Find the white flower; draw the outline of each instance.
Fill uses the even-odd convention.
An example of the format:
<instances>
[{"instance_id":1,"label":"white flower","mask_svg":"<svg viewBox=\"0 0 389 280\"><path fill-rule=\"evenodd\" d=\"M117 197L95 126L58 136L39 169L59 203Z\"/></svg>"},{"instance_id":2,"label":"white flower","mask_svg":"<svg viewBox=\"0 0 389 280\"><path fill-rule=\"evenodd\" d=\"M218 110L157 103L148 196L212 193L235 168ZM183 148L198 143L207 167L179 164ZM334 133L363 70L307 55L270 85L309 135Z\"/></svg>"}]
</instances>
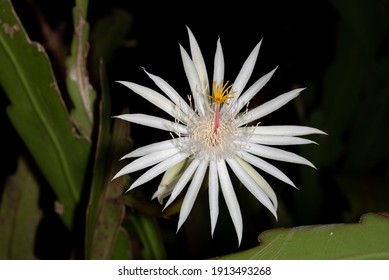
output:
<instances>
[{"instance_id":1,"label":"white flower","mask_svg":"<svg viewBox=\"0 0 389 280\"><path fill-rule=\"evenodd\" d=\"M250 124L276 110L299 95L303 88L296 89L283 94L251 110L246 109L247 104L270 79L276 69L257 80L252 86L245 90L248 81L255 65L261 43L258 43L245 62L233 84L224 81L224 58L219 38L214 61L213 83L209 83L205 64L198 44L188 27L191 56L180 46L184 68L191 90L190 105L166 82L160 77L145 72L168 98L151 89L134 83L121 81L119 82L172 116L174 121L143 114L127 114L116 116L120 119L170 132L175 138L141 147L121 158L137 158L118 172L113 179L152 166L130 186L129 191L165 172L160 185L153 198L157 197L160 202L166 197L170 195L165 207L171 204L190 182L181 207L177 231L188 217L208 169L208 183L211 230L213 236L218 216L218 206L219 186L223 195L235 228L239 244L242 238L243 226L240 208L227 168L227 164L246 188L276 217L277 198L273 190L260 174L256 171L255 167L294 187L293 183L284 173L263 159L269 159L313 166L311 162L296 154L269 146L296 145L314 143L313 141L298 137L310 134L326 134L318 129L304 126L263 126Z\"/></svg>"}]
</instances>

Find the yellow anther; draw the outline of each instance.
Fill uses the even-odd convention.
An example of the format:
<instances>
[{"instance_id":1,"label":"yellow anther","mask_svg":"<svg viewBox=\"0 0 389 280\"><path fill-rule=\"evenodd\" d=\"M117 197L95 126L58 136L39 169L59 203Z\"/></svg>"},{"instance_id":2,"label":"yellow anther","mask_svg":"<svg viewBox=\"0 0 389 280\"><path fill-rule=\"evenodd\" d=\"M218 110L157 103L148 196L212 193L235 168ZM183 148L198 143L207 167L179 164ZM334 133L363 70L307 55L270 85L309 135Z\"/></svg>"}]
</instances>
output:
<instances>
[{"instance_id":1,"label":"yellow anther","mask_svg":"<svg viewBox=\"0 0 389 280\"><path fill-rule=\"evenodd\" d=\"M217 85L216 82L213 82L213 96L208 95L209 97L210 98L218 105L225 103L226 105L230 105L229 104L227 101L228 99L233 98L233 96L234 92L229 92L229 91L233 85L234 84L228 85L229 82L227 81L224 85L222 84Z\"/></svg>"}]
</instances>

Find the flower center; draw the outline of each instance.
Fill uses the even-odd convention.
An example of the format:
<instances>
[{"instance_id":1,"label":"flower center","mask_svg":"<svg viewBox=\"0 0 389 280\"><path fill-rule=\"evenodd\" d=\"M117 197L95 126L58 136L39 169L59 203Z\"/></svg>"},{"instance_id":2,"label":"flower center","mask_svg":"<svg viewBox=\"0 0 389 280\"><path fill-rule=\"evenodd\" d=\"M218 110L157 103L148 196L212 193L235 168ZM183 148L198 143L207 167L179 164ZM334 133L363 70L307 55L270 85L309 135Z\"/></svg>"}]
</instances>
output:
<instances>
[{"instance_id":1,"label":"flower center","mask_svg":"<svg viewBox=\"0 0 389 280\"><path fill-rule=\"evenodd\" d=\"M225 158L233 154L235 147L234 141L236 133L236 128L233 118L227 114L219 114L219 116L212 112L204 117L198 118L188 126L189 131L190 145L189 150L190 148L191 153L206 159L214 159ZM218 127L215 129L216 118L218 118Z\"/></svg>"}]
</instances>

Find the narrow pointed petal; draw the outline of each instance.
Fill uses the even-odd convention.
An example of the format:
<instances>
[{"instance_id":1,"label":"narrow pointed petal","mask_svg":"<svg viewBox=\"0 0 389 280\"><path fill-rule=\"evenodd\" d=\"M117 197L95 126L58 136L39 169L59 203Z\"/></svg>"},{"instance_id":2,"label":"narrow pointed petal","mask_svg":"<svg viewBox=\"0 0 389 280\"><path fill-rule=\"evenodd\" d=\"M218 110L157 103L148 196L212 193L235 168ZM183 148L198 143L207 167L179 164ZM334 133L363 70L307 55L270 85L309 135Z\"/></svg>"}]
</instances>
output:
<instances>
[{"instance_id":1,"label":"narrow pointed petal","mask_svg":"<svg viewBox=\"0 0 389 280\"><path fill-rule=\"evenodd\" d=\"M192 61L187 53L184 48L180 45L180 49L183 62L184 69L190 86L194 101L196 109L197 109L200 115L204 116L205 112L204 103L205 94L202 89L201 83L196 69Z\"/></svg>"},{"instance_id":2,"label":"narrow pointed petal","mask_svg":"<svg viewBox=\"0 0 389 280\"><path fill-rule=\"evenodd\" d=\"M159 93L147 87L142 86L134 83L123 81L116 81L119 83L125 86L142 97L150 102L170 115L175 118L179 118L180 117L175 108L176 106L169 100L165 97L163 96Z\"/></svg>"},{"instance_id":3,"label":"narrow pointed petal","mask_svg":"<svg viewBox=\"0 0 389 280\"><path fill-rule=\"evenodd\" d=\"M264 87L271 78L274 73L277 69L279 67L277 67L270 72L262 77L258 80L248 89L244 92L234 104L233 107L234 112L236 113L240 112L243 107L247 105L250 100Z\"/></svg>"},{"instance_id":4,"label":"narrow pointed petal","mask_svg":"<svg viewBox=\"0 0 389 280\"><path fill-rule=\"evenodd\" d=\"M162 179L159 185L157 190L152 197L152 199L153 199L157 198L159 203L162 205L163 201L163 199L171 194L174 188L180 177L183 173L188 164L188 160L183 160L167 170L164 174Z\"/></svg>"},{"instance_id":5,"label":"narrow pointed petal","mask_svg":"<svg viewBox=\"0 0 389 280\"><path fill-rule=\"evenodd\" d=\"M219 212L219 207L218 198L219 190L218 179L217 166L215 162L216 161L210 161L209 172L209 187L208 185L209 197L210 216L211 224L211 235L213 236L217 221Z\"/></svg>"},{"instance_id":6,"label":"narrow pointed petal","mask_svg":"<svg viewBox=\"0 0 389 280\"><path fill-rule=\"evenodd\" d=\"M251 110L246 114L243 114L238 120L238 126L241 126L249 123L267 115L273 112L283 106L296 97L297 97L304 88L299 88L301 89L296 89L283 94L257 107Z\"/></svg>"},{"instance_id":7,"label":"narrow pointed petal","mask_svg":"<svg viewBox=\"0 0 389 280\"><path fill-rule=\"evenodd\" d=\"M196 170L200 163L200 160L196 159L194 159L189 165L184 172L175 186L164 208L165 209L173 202L182 191L186 185L192 177L192 176Z\"/></svg>"},{"instance_id":8,"label":"narrow pointed petal","mask_svg":"<svg viewBox=\"0 0 389 280\"><path fill-rule=\"evenodd\" d=\"M245 170L255 181L261 188L271 200L274 206L275 210L277 210L278 204L278 203L277 197L274 191L264 178L247 162L238 157L235 158L238 162Z\"/></svg>"},{"instance_id":9,"label":"narrow pointed petal","mask_svg":"<svg viewBox=\"0 0 389 280\"><path fill-rule=\"evenodd\" d=\"M240 151L237 155L242 159L245 161L267 173L284 182L294 187L295 188L297 188L293 182L280 170L276 167L260 158L253 155L249 153L242 151Z\"/></svg>"},{"instance_id":10,"label":"narrow pointed petal","mask_svg":"<svg viewBox=\"0 0 389 280\"><path fill-rule=\"evenodd\" d=\"M252 133L256 134L269 135L293 136L301 136L313 134L318 134L327 135L327 133L315 128L305 126L285 125L276 125L274 126L259 126L255 127Z\"/></svg>"},{"instance_id":11,"label":"narrow pointed petal","mask_svg":"<svg viewBox=\"0 0 389 280\"><path fill-rule=\"evenodd\" d=\"M226 160L229 165L233 171L246 188L256 197L258 201L259 201L277 218L276 210L272 202L271 201L268 196L256 182L236 160L231 158Z\"/></svg>"},{"instance_id":12,"label":"narrow pointed petal","mask_svg":"<svg viewBox=\"0 0 389 280\"><path fill-rule=\"evenodd\" d=\"M189 214L192 209L205 176L206 171L208 166L208 162L206 161L202 161L198 167L194 175L191 183L186 193L181 207L180 212L178 223L177 230L178 231L189 215Z\"/></svg>"},{"instance_id":13,"label":"narrow pointed petal","mask_svg":"<svg viewBox=\"0 0 389 280\"><path fill-rule=\"evenodd\" d=\"M147 171L136 180L130 187L127 191L131 190L151 180L168 169L186 158L188 156L184 153L181 152L165 160L154 166Z\"/></svg>"},{"instance_id":14,"label":"narrow pointed petal","mask_svg":"<svg viewBox=\"0 0 389 280\"><path fill-rule=\"evenodd\" d=\"M116 116L115 117L126 121L143 125L163 130L173 132L177 134L187 134L188 132L187 127L184 126L180 124L158 117L148 115L144 114L125 114Z\"/></svg>"},{"instance_id":15,"label":"narrow pointed petal","mask_svg":"<svg viewBox=\"0 0 389 280\"><path fill-rule=\"evenodd\" d=\"M249 79L250 78L256 62L261 44L262 40L256 45L256 46L250 54L243 65L235 81L231 90L231 92L235 92L234 95L233 99L231 100L231 104L238 99L240 95L244 89Z\"/></svg>"},{"instance_id":16,"label":"narrow pointed petal","mask_svg":"<svg viewBox=\"0 0 389 280\"><path fill-rule=\"evenodd\" d=\"M202 92L205 94L209 94L209 84L207 72L205 63L199 46L193 34L189 28L187 27L190 43L190 47L192 59L194 65L197 71L200 81Z\"/></svg>"},{"instance_id":17,"label":"narrow pointed petal","mask_svg":"<svg viewBox=\"0 0 389 280\"><path fill-rule=\"evenodd\" d=\"M294 153L286 151L276 148L250 143L241 143L242 145L246 144L246 146L241 148L244 150L250 153L254 154L258 156L275 160L288 162L293 163L308 165L309 166L316 169L314 165L309 161L302 157Z\"/></svg>"},{"instance_id":18,"label":"narrow pointed petal","mask_svg":"<svg viewBox=\"0 0 389 280\"><path fill-rule=\"evenodd\" d=\"M137 171L150 166L158 163L174 155L175 154L179 153L179 149L175 147L169 149L155 152L144 156L137 159L133 161L129 164L127 165L118 172L119 176Z\"/></svg>"},{"instance_id":19,"label":"narrow pointed petal","mask_svg":"<svg viewBox=\"0 0 389 280\"><path fill-rule=\"evenodd\" d=\"M194 113L193 111L184 99L175 91L173 87L169 85L166 81L159 77L150 73L149 73L144 69L145 72L162 91L182 110L185 114L190 115Z\"/></svg>"},{"instance_id":20,"label":"narrow pointed petal","mask_svg":"<svg viewBox=\"0 0 389 280\"><path fill-rule=\"evenodd\" d=\"M228 209L236 231L238 239L238 244L240 245L242 238L243 228L243 224L241 212L239 204L234 191L228 171L224 159L217 162L218 175L220 182L221 189Z\"/></svg>"},{"instance_id":21,"label":"narrow pointed petal","mask_svg":"<svg viewBox=\"0 0 389 280\"><path fill-rule=\"evenodd\" d=\"M313 144L317 144L317 143L311 140L298 137L290 136L269 135L266 135L254 134L250 136L250 140L248 140L252 143L257 143L267 145L296 145Z\"/></svg>"},{"instance_id":22,"label":"narrow pointed petal","mask_svg":"<svg viewBox=\"0 0 389 280\"><path fill-rule=\"evenodd\" d=\"M121 160L123 159L135 157L140 157L149 154L159 151L172 148L177 147L177 139L169 139L171 140L167 140L159 142L158 142L141 147L134 150L128 154L122 157ZM181 139L188 139L185 137Z\"/></svg>"},{"instance_id":23,"label":"narrow pointed petal","mask_svg":"<svg viewBox=\"0 0 389 280\"><path fill-rule=\"evenodd\" d=\"M224 66L225 68L224 62L224 58L222 49L220 41L220 37L217 42L217 46L215 55L214 64L213 82L217 83L215 84L217 85L221 85L224 81Z\"/></svg>"}]
</instances>

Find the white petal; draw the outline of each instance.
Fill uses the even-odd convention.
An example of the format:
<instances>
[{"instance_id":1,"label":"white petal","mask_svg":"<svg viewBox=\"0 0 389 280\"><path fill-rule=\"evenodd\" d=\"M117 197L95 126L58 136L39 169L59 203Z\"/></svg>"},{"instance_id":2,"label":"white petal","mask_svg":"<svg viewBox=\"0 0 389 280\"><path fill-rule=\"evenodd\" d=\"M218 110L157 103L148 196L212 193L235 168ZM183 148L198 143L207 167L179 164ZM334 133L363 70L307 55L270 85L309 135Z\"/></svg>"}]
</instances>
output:
<instances>
[{"instance_id":1,"label":"white petal","mask_svg":"<svg viewBox=\"0 0 389 280\"><path fill-rule=\"evenodd\" d=\"M170 149L155 152L144 156L137 159L133 161L120 170L114 177L115 178L116 178L125 174L128 174L139 170L150 166L160 162L170 157L179 152L178 148L175 147Z\"/></svg>"},{"instance_id":2,"label":"white petal","mask_svg":"<svg viewBox=\"0 0 389 280\"><path fill-rule=\"evenodd\" d=\"M246 152L242 151L240 151L237 155L244 160L256 167L271 175L284 182L296 188L295 184L280 170L276 167L260 158Z\"/></svg>"},{"instance_id":3,"label":"white petal","mask_svg":"<svg viewBox=\"0 0 389 280\"><path fill-rule=\"evenodd\" d=\"M256 46L250 54L243 65L235 81L231 90L231 92L235 92L232 101L231 99L231 104L235 101L236 101L244 89L251 75L257 59L262 40L256 45Z\"/></svg>"},{"instance_id":4,"label":"white petal","mask_svg":"<svg viewBox=\"0 0 389 280\"><path fill-rule=\"evenodd\" d=\"M243 114L238 120L238 126L241 126L258 119L269 114L283 106L293 99L298 96L301 91L305 89L304 88L300 88L288 92L281 95L255 108L251 110L246 114Z\"/></svg>"},{"instance_id":5,"label":"white petal","mask_svg":"<svg viewBox=\"0 0 389 280\"><path fill-rule=\"evenodd\" d=\"M127 191L131 190L149 181L154 178L168 169L186 158L187 158L187 154L180 152L154 166L147 171L136 180L130 187Z\"/></svg>"},{"instance_id":6,"label":"white petal","mask_svg":"<svg viewBox=\"0 0 389 280\"><path fill-rule=\"evenodd\" d=\"M172 148L177 147L177 139L169 139L171 140L167 140L151 144L138 148L137 149L122 157L121 160L127 158L135 157L139 157L152 153L162 150L168 149ZM185 137L184 137L180 139L189 139Z\"/></svg>"},{"instance_id":7,"label":"white petal","mask_svg":"<svg viewBox=\"0 0 389 280\"><path fill-rule=\"evenodd\" d=\"M277 197L274 191L264 178L248 163L245 161L237 157L236 159L239 163L245 170L255 181L261 188L271 200L274 206L275 210L277 210L278 204Z\"/></svg>"},{"instance_id":8,"label":"white petal","mask_svg":"<svg viewBox=\"0 0 389 280\"><path fill-rule=\"evenodd\" d=\"M194 159L189 165L181 176L174 188L169 199L165 205L164 209L166 209L177 197L182 191L193 175L200 163L200 160L196 159Z\"/></svg>"},{"instance_id":9,"label":"white petal","mask_svg":"<svg viewBox=\"0 0 389 280\"><path fill-rule=\"evenodd\" d=\"M277 125L273 126L258 126L254 128L253 132L254 134L273 135L294 136L301 136L313 134L322 134L326 135L326 133L318 129L310 127L305 126L283 125Z\"/></svg>"},{"instance_id":10,"label":"white petal","mask_svg":"<svg viewBox=\"0 0 389 280\"><path fill-rule=\"evenodd\" d=\"M277 69L279 67L276 67L276 68L256 81L251 87L244 92L238 100L234 103L232 107L235 113L237 113L260 91L266 84L271 78L274 73Z\"/></svg>"},{"instance_id":11,"label":"white petal","mask_svg":"<svg viewBox=\"0 0 389 280\"><path fill-rule=\"evenodd\" d=\"M179 219L178 223L177 230L178 231L187 218L189 214L192 209L200 188L204 179L206 171L208 166L208 162L206 161L202 161L198 167L194 175L191 183L184 198L180 211Z\"/></svg>"},{"instance_id":12,"label":"white petal","mask_svg":"<svg viewBox=\"0 0 389 280\"><path fill-rule=\"evenodd\" d=\"M230 158L226 160L229 165L233 171L246 188L256 197L258 201L260 201L276 218L277 216L276 210L273 204L267 195L262 189L255 181L246 171L235 159Z\"/></svg>"},{"instance_id":13,"label":"white petal","mask_svg":"<svg viewBox=\"0 0 389 280\"><path fill-rule=\"evenodd\" d=\"M116 81L119 83L127 87L159 108L163 110L173 117L175 118L179 118L179 114L177 114L177 111L175 105L169 100L168 99L157 92L147 87L142 86L134 83L123 81Z\"/></svg>"},{"instance_id":14,"label":"white petal","mask_svg":"<svg viewBox=\"0 0 389 280\"><path fill-rule=\"evenodd\" d=\"M220 160L217 162L217 166L220 183L221 189L228 209L236 231L238 239L238 244L240 245L242 238L243 228L243 224L242 217L239 204L234 191L230 178L226 165L224 160Z\"/></svg>"},{"instance_id":15,"label":"white petal","mask_svg":"<svg viewBox=\"0 0 389 280\"><path fill-rule=\"evenodd\" d=\"M188 164L188 160L184 160L175 165L167 170L164 174L162 179L159 185L157 190L152 197L152 199L158 198L158 202L161 204L163 203L163 199L171 194L175 186Z\"/></svg>"},{"instance_id":16,"label":"white petal","mask_svg":"<svg viewBox=\"0 0 389 280\"><path fill-rule=\"evenodd\" d=\"M314 168L316 167L311 163L311 162L300 156L294 153L286 151L276 148L250 143L240 143L242 144L242 149L243 149L250 153L254 154L258 156L275 160L288 162L302 164L310 166ZM243 146L244 144L247 146Z\"/></svg>"},{"instance_id":17,"label":"white petal","mask_svg":"<svg viewBox=\"0 0 389 280\"><path fill-rule=\"evenodd\" d=\"M156 192L153 194L152 199L152 200L156 198L157 198L158 202L162 205L163 203L163 199L170 195L174 187L174 185L159 185Z\"/></svg>"},{"instance_id":18,"label":"white petal","mask_svg":"<svg viewBox=\"0 0 389 280\"><path fill-rule=\"evenodd\" d=\"M224 81L224 60L223 53L220 41L220 37L217 42L217 46L214 61L214 65L213 82L215 82L217 86L218 85L222 84Z\"/></svg>"},{"instance_id":19,"label":"white petal","mask_svg":"<svg viewBox=\"0 0 389 280\"><path fill-rule=\"evenodd\" d=\"M169 85L166 81L159 77L150 73L149 73L144 69L146 73L163 92L181 109L185 114L190 115L194 113L193 111L187 103L174 89L174 88Z\"/></svg>"},{"instance_id":20,"label":"white petal","mask_svg":"<svg viewBox=\"0 0 389 280\"><path fill-rule=\"evenodd\" d=\"M298 137L290 136L269 135L254 134L250 136L249 142L254 143L256 143L268 145L297 145L312 144L312 143L316 144L317 143L311 140Z\"/></svg>"},{"instance_id":21,"label":"white petal","mask_svg":"<svg viewBox=\"0 0 389 280\"><path fill-rule=\"evenodd\" d=\"M126 121L143 125L163 130L173 132L177 134L187 134L188 132L187 127L177 123L158 117L148 115L144 114L124 114L122 115L115 116L115 117Z\"/></svg>"},{"instance_id":22,"label":"white petal","mask_svg":"<svg viewBox=\"0 0 389 280\"><path fill-rule=\"evenodd\" d=\"M190 43L191 56L192 56L193 63L197 71L200 80L202 91L205 94L209 94L209 84L207 72L205 63L199 46L193 34L189 28L187 27Z\"/></svg>"},{"instance_id":23,"label":"white petal","mask_svg":"<svg viewBox=\"0 0 389 280\"><path fill-rule=\"evenodd\" d=\"M209 187L208 185L209 197L210 216L211 224L211 235L213 236L217 221L219 212L218 198L219 190L218 179L217 166L215 162L216 161L210 161L209 174Z\"/></svg>"},{"instance_id":24,"label":"white petal","mask_svg":"<svg viewBox=\"0 0 389 280\"><path fill-rule=\"evenodd\" d=\"M200 115L203 116L205 111L204 104L204 97L205 93L202 90L202 88L200 80L196 69L192 61L187 53L180 44L180 49L183 62L184 69L190 86L196 108Z\"/></svg>"}]
</instances>

